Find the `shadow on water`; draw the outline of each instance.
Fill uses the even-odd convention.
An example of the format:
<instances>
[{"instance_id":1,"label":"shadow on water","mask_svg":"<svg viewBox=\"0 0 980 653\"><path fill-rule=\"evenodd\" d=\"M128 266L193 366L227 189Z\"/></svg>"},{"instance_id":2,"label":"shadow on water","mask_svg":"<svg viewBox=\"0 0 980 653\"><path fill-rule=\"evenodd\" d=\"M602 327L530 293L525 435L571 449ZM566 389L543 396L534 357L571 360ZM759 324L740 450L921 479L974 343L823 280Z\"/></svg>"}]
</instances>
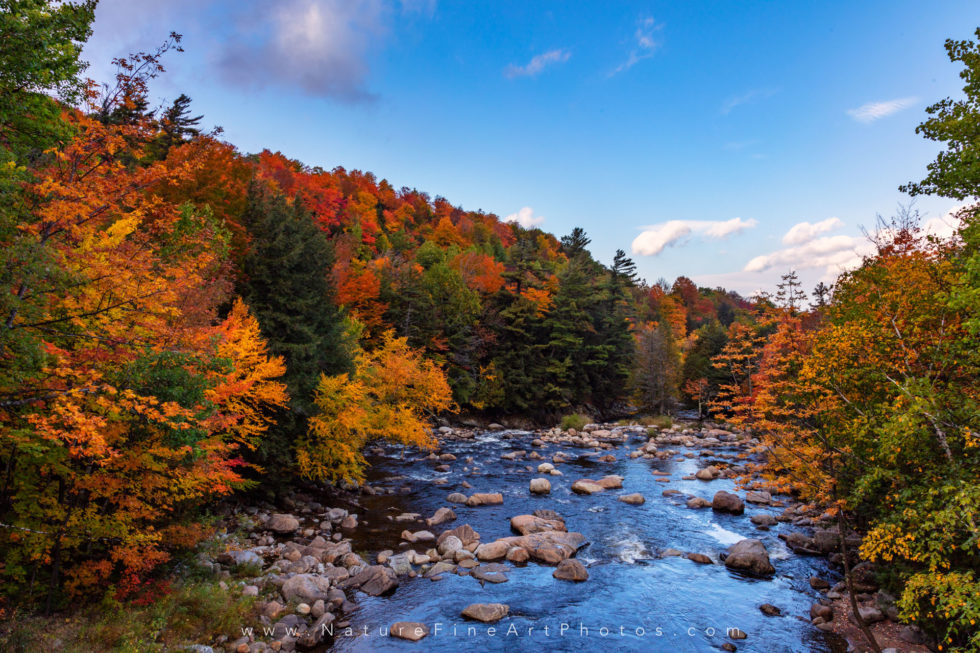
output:
<instances>
[{"instance_id":1,"label":"shadow on water","mask_svg":"<svg viewBox=\"0 0 980 653\"><path fill-rule=\"evenodd\" d=\"M404 577L394 593L380 598L358 594L356 611L346 616L354 634L337 629L331 651L459 651L470 647L479 651L585 651L614 649L620 651L711 651L730 641L741 651L789 651L836 652L847 650L840 639L812 627L805 616L819 594L808 586L812 574L835 580L837 576L824 559L792 555L776 535L791 525L780 524L767 531L756 529L749 520L752 514L781 509L747 504L743 517L685 508L686 494L710 498L718 489L734 490L732 480L686 481L681 479L730 449L716 449L685 458L686 448L669 460L628 459L628 447L615 448L616 463L600 463L581 450L552 444L536 450L548 460L559 450L572 455L572 461L558 465L564 476L550 476L551 495L535 496L528 492L529 480L539 475L526 468L542 461L501 460L501 454L520 449L533 450L527 433L487 433L470 440L447 441L441 451L458 456L449 473L435 471L437 463L393 447L370 457L369 485L380 488L409 488L405 494L364 495L351 510L360 514L360 525L352 537L353 550L372 560L383 549L406 550L399 537L403 529L421 530L425 524L396 522L387 518L408 511L427 517L443 506L452 507L459 518L431 529L436 533L467 522L487 541L510 535L509 517L543 508L557 510L565 519L569 530L583 533L590 543L576 555L588 568L590 578L582 584L554 580L552 567L532 563L510 567L508 583L482 584L473 577L443 574L443 581ZM765 542L778 573L769 581L744 577L727 570L718 558L730 544L747 536ZM464 607L476 602L509 604L510 616L492 626L464 620L459 614ZM586 496L573 495L569 486L580 477L597 478L608 473L625 476L624 488ZM384 636L388 625L400 621L423 622L431 634L418 644ZM504 505L473 507L448 504L448 493L503 492ZM681 557L659 557L668 548L708 555L716 564L702 565ZM617 501L617 495L641 492L647 501L638 507ZM757 607L766 602L781 608L783 616L765 617ZM746 640L732 641L725 633L731 627L749 634ZM663 497L668 488L684 494ZM670 476L654 476L653 470L667 472ZM646 438L629 443L635 448Z\"/></svg>"}]
</instances>

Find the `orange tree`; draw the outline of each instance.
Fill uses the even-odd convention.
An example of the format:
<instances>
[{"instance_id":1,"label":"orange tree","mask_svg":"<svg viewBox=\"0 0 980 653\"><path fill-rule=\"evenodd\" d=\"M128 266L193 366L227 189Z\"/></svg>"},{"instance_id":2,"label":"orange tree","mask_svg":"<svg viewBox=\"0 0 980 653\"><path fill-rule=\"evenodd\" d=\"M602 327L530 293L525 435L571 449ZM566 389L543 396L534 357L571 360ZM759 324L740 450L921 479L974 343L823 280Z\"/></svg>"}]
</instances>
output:
<instances>
[{"instance_id":1,"label":"orange tree","mask_svg":"<svg viewBox=\"0 0 980 653\"><path fill-rule=\"evenodd\" d=\"M146 120L111 126L77 112L67 112L64 119L76 136L66 145L52 151L17 195L23 204L16 228L3 232L7 271L14 270L4 302L0 391L0 546L5 590L28 597L46 594L49 602L65 586L72 594L104 587L107 581L131 582L165 561L173 548L191 543L203 533L192 511L202 500L241 485L239 447L253 445L266 426L260 415L263 406L284 404L281 361L269 358L256 324L241 303L221 322L216 307L229 297L225 274L229 235L207 210L165 201L156 191L191 175L194 163L181 156L144 165L136 164L154 133ZM17 266L18 257L29 258L36 264Z\"/></svg>"}]
</instances>

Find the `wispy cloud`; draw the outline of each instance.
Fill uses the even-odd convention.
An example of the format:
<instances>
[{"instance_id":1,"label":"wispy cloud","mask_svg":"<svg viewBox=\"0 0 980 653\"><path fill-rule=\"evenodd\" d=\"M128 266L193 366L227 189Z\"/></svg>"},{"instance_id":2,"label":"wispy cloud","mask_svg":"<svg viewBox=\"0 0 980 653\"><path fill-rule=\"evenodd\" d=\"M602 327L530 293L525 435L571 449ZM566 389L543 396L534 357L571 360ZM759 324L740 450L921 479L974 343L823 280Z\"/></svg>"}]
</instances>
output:
<instances>
[{"instance_id":1,"label":"wispy cloud","mask_svg":"<svg viewBox=\"0 0 980 653\"><path fill-rule=\"evenodd\" d=\"M747 220L737 217L726 221L688 220L673 220L645 227L642 233L635 238L632 244L632 252L639 255L650 256L657 256L668 246L675 244L689 236L696 235L706 239L721 239L756 226L758 221L751 219Z\"/></svg>"},{"instance_id":2,"label":"wispy cloud","mask_svg":"<svg viewBox=\"0 0 980 653\"><path fill-rule=\"evenodd\" d=\"M507 78L513 78L523 76L535 76L542 72L545 68L551 65L567 61L571 55L570 51L562 49L556 49L534 56L526 65L522 66L511 64L505 69L504 74Z\"/></svg>"},{"instance_id":3,"label":"wispy cloud","mask_svg":"<svg viewBox=\"0 0 980 653\"><path fill-rule=\"evenodd\" d=\"M722 103L720 110L721 115L727 115L734 109L739 106L772 96L777 92L773 89L754 89L738 95L731 96Z\"/></svg>"},{"instance_id":4,"label":"wispy cloud","mask_svg":"<svg viewBox=\"0 0 980 653\"><path fill-rule=\"evenodd\" d=\"M865 104L855 109L848 110L847 113L855 120L862 123L870 123L903 110L912 106L918 101L918 97L906 97L885 101L873 102Z\"/></svg>"},{"instance_id":5,"label":"wispy cloud","mask_svg":"<svg viewBox=\"0 0 980 653\"><path fill-rule=\"evenodd\" d=\"M610 77L631 68L638 63L653 56L656 50L660 46L660 42L654 38L655 34L661 30L663 26L655 22L652 17L642 18L634 34L634 43L627 59L615 69L609 73Z\"/></svg>"},{"instance_id":6,"label":"wispy cloud","mask_svg":"<svg viewBox=\"0 0 980 653\"><path fill-rule=\"evenodd\" d=\"M509 215L504 218L504 222L514 222L527 229L541 225L545 221L544 217L534 215L532 207L523 207L517 212Z\"/></svg>"}]
</instances>

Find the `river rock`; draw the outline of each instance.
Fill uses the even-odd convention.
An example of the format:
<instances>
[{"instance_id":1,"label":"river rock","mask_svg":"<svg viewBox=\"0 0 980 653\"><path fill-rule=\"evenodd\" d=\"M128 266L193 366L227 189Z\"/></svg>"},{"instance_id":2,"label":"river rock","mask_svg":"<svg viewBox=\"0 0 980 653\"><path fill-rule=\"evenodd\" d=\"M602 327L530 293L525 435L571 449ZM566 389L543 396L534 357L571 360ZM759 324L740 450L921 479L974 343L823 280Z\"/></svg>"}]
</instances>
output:
<instances>
[{"instance_id":1,"label":"river rock","mask_svg":"<svg viewBox=\"0 0 980 653\"><path fill-rule=\"evenodd\" d=\"M744 514L744 504L741 498L734 494L722 490L715 494L712 501L712 508L714 511L723 512L739 515Z\"/></svg>"},{"instance_id":2,"label":"river rock","mask_svg":"<svg viewBox=\"0 0 980 653\"><path fill-rule=\"evenodd\" d=\"M643 495L639 493L634 493L632 494L622 495L618 497L619 501L632 505L641 505L645 503L645 499Z\"/></svg>"},{"instance_id":3,"label":"river rock","mask_svg":"<svg viewBox=\"0 0 980 653\"><path fill-rule=\"evenodd\" d=\"M622 485L624 478L618 475L606 475L596 483L604 489L619 489L623 487Z\"/></svg>"},{"instance_id":4,"label":"river rock","mask_svg":"<svg viewBox=\"0 0 980 653\"><path fill-rule=\"evenodd\" d=\"M506 538L512 546L518 546L525 549L531 558L549 564L557 564L573 555L587 541L584 535L574 532L566 532L550 531L548 532L536 533L518 537Z\"/></svg>"},{"instance_id":5,"label":"river rock","mask_svg":"<svg viewBox=\"0 0 980 653\"><path fill-rule=\"evenodd\" d=\"M828 622L833 620L834 616L833 607L817 603L812 604L809 612L811 620L820 618Z\"/></svg>"},{"instance_id":6,"label":"river rock","mask_svg":"<svg viewBox=\"0 0 980 653\"><path fill-rule=\"evenodd\" d=\"M701 497L690 497L686 503L687 507L693 509L699 509L708 507L712 506L712 502L709 501Z\"/></svg>"},{"instance_id":7,"label":"river rock","mask_svg":"<svg viewBox=\"0 0 980 653\"><path fill-rule=\"evenodd\" d=\"M286 534L295 532L300 526L298 519L288 514L273 514L266 524L268 529L281 534Z\"/></svg>"},{"instance_id":8,"label":"river rock","mask_svg":"<svg viewBox=\"0 0 980 653\"><path fill-rule=\"evenodd\" d=\"M216 558L220 563L233 566L241 566L250 565L262 568L263 563L262 557L253 551L247 550L231 550L221 554Z\"/></svg>"},{"instance_id":9,"label":"river rock","mask_svg":"<svg viewBox=\"0 0 980 653\"><path fill-rule=\"evenodd\" d=\"M713 564L711 558L704 554L691 552L686 554L687 558L692 561L699 564Z\"/></svg>"},{"instance_id":10,"label":"river rock","mask_svg":"<svg viewBox=\"0 0 980 653\"><path fill-rule=\"evenodd\" d=\"M518 563L518 564L527 562L529 559L529 554L525 549L518 547L511 547L507 550L506 558L509 562Z\"/></svg>"},{"instance_id":11,"label":"river rock","mask_svg":"<svg viewBox=\"0 0 980 653\"><path fill-rule=\"evenodd\" d=\"M475 553L477 558L482 561L489 561L500 560L507 556L512 544L506 540L498 540L496 541L482 544L476 549Z\"/></svg>"},{"instance_id":12,"label":"river rock","mask_svg":"<svg viewBox=\"0 0 980 653\"><path fill-rule=\"evenodd\" d=\"M584 565L579 561L574 559L569 558L561 561L553 573L553 577L560 580L580 582L587 580L589 576L588 572Z\"/></svg>"},{"instance_id":13,"label":"river rock","mask_svg":"<svg viewBox=\"0 0 980 653\"><path fill-rule=\"evenodd\" d=\"M437 509L433 516L426 520L426 525L430 527L444 523L448 521L452 521L456 519L456 515L454 511L449 508L442 507L442 508Z\"/></svg>"},{"instance_id":14,"label":"river rock","mask_svg":"<svg viewBox=\"0 0 980 653\"><path fill-rule=\"evenodd\" d=\"M510 579L503 573L510 569L505 565L497 563L489 563L473 568L470 572L471 576L483 582L498 583L506 582Z\"/></svg>"},{"instance_id":15,"label":"river rock","mask_svg":"<svg viewBox=\"0 0 980 653\"><path fill-rule=\"evenodd\" d=\"M717 467L709 466L698 470L695 474L695 477L700 480L707 481L711 481L719 477L721 472Z\"/></svg>"},{"instance_id":16,"label":"river rock","mask_svg":"<svg viewBox=\"0 0 980 653\"><path fill-rule=\"evenodd\" d=\"M537 470L538 473L550 473L556 469L552 463L545 462L538 465Z\"/></svg>"},{"instance_id":17,"label":"river rock","mask_svg":"<svg viewBox=\"0 0 980 653\"><path fill-rule=\"evenodd\" d=\"M461 613L464 617L486 623L493 623L505 617L509 612L509 606L504 604L497 603L484 604L480 603L467 606Z\"/></svg>"},{"instance_id":18,"label":"river rock","mask_svg":"<svg viewBox=\"0 0 980 653\"><path fill-rule=\"evenodd\" d=\"M726 567L760 577L770 576L776 572L770 561L768 553L763 543L756 539L743 539L729 548L725 563Z\"/></svg>"},{"instance_id":19,"label":"river rock","mask_svg":"<svg viewBox=\"0 0 980 653\"><path fill-rule=\"evenodd\" d=\"M767 513L761 513L759 514L753 515L750 519L751 522L757 526L765 526L767 527L775 525L777 521L773 516Z\"/></svg>"},{"instance_id":20,"label":"river rock","mask_svg":"<svg viewBox=\"0 0 980 653\"><path fill-rule=\"evenodd\" d=\"M359 573L344 581L338 586L342 589L356 588L372 596L379 596L392 590L398 586L398 578L390 568L379 565L373 565L364 567Z\"/></svg>"},{"instance_id":21,"label":"river rock","mask_svg":"<svg viewBox=\"0 0 980 653\"><path fill-rule=\"evenodd\" d=\"M442 543L445 539L451 536L457 537L462 543L464 547L468 547L474 543L479 542L480 536L469 524L463 524L462 525L442 533L437 539L437 545Z\"/></svg>"},{"instance_id":22,"label":"river rock","mask_svg":"<svg viewBox=\"0 0 980 653\"><path fill-rule=\"evenodd\" d=\"M467 502L467 497L461 493L455 492L447 495L447 501L451 503L463 504Z\"/></svg>"},{"instance_id":23,"label":"river rock","mask_svg":"<svg viewBox=\"0 0 980 653\"><path fill-rule=\"evenodd\" d=\"M772 500L771 494L769 492L761 491L747 491L745 497L745 501L750 503L766 505L771 504Z\"/></svg>"},{"instance_id":24,"label":"river rock","mask_svg":"<svg viewBox=\"0 0 980 653\"><path fill-rule=\"evenodd\" d=\"M286 580L281 587L281 592L286 601L300 601L312 603L319 599L326 599L330 586L330 579L321 576L312 574L298 574Z\"/></svg>"},{"instance_id":25,"label":"river rock","mask_svg":"<svg viewBox=\"0 0 980 653\"><path fill-rule=\"evenodd\" d=\"M454 535L450 535L437 544L437 549L439 554L445 557L450 555L458 550L463 549L464 545L460 539Z\"/></svg>"},{"instance_id":26,"label":"river rock","mask_svg":"<svg viewBox=\"0 0 980 653\"><path fill-rule=\"evenodd\" d=\"M428 627L421 623L415 622L398 622L391 625L390 630L391 636L411 641L418 641L428 635L429 631Z\"/></svg>"},{"instance_id":27,"label":"river rock","mask_svg":"<svg viewBox=\"0 0 980 653\"><path fill-rule=\"evenodd\" d=\"M466 505L471 507L489 505L499 505L503 503L503 497L501 493L476 493L467 498Z\"/></svg>"},{"instance_id":28,"label":"river rock","mask_svg":"<svg viewBox=\"0 0 980 653\"><path fill-rule=\"evenodd\" d=\"M328 628L335 619L334 615L328 612L323 612L311 626L305 630L296 642L300 647L309 648L313 648L325 640L329 631Z\"/></svg>"},{"instance_id":29,"label":"river rock","mask_svg":"<svg viewBox=\"0 0 980 653\"><path fill-rule=\"evenodd\" d=\"M530 481L529 489L532 494L549 494L551 490L551 484L547 479L541 478L535 478Z\"/></svg>"},{"instance_id":30,"label":"river rock","mask_svg":"<svg viewBox=\"0 0 980 653\"><path fill-rule=\"evenodd\" d=\"M782 613L781 609L771 604L765 603L759 606L760 611L767 616L780 616Z\"/></svg>"},{"instance_id":31,"label":"river rock","mask_svg":"<svg viewBox=\"0 0 980 653\"><path fill-rule=\"evenodd\" d=\"M809 579L809 583L812 588L818 590L829 589L830 583L824 579L814 576Z\"/></svg>"},{"instance_id":32,"label":"river rock","mask_svg":"<svg viewBox=\"0 0 980 653\"><path fill-rule=\"evenodd\" d=\"M549 531L567 531L564 521L559 519L548 519L532 515L519 515L512 518L510 522L511 529L519 534L524 535Z\"/></svg>"},{"instance_id":33,"label":"river rock","mask_svg":"<svg viewBox=\"0 0 980 653\"><path fill-rule=\"evenodd\" d=\"M578 494L590 495L604 490L605 488L600 485L596 482L589 479L581 479L574 482L571 487L572 491Z\"/></svg>"}]
</instances>

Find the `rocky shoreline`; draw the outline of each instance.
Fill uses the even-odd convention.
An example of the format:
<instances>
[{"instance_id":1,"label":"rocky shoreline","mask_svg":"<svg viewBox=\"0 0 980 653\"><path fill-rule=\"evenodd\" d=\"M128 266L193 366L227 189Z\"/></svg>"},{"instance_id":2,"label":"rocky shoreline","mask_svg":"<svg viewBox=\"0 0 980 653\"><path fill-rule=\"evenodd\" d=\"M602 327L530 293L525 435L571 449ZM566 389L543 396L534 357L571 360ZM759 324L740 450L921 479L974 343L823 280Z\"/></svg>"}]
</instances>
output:
<instances>
[{"instance_id":1,"label":"rocky shoreline","mask_svg":"<svg viewBox=\"0 0 980 653\"><path fill-rule=\"evenodd\" d=\"M454 504L476 507L504 503L503 494L492 492L464 494L471 486L464 480L446 496L446 505L430 515L407 513L380 516L327 506L298 491L276 505L251 506L227 518L221 539L222 552L212 556L201 554L199 563L223 576L222 588L255 598L258 621L250 634L236 638L222 635L209 645L191 647L198 653L289 651L328 646L331 634L352 627L347 617L355 608L360 594L379 596L394 592L405 579L420 577L439 582L447 573L468 576L481 583L502 583L528 563L554 566L555 581L587 582L590 572L574 555L588 540L554 510L542 509L510 518L513 535L485 542L469 524L458 524ZM746 453L759 444L749 433L732 432L715 425L680 423L664 430L640 425L591 424L579 431L554 428L514 433L495 423L485 428L440 426L439 440L470 439L485 431L496 431L502 439L529 439L529 448L500 454L502 459L522 465L529 476L528 494L549 495L553 478L563 476L562 464L583 456L592 457L598 465L615 461L618 454L635 458L710 457L713 461L685 479L709 483L716 479L751 478L742 494L718 490L710 501L668 489L662 492L664 500L681 501L689 509L743 515L747 503L784 508L780 515L754 514L750 521L760 533L781 522L803 529L778 535L797 555L824 556L836 567L842 563L837 527L828 527L833 517L820 510L801 506L788 496L773 497L753 474L746 455L714 450L735 447ZM877 589L870 563L855 564L853 575L861 615L881 636L882 646L904 651L927 651L916 628L898 625L894 599ZM824 595L805 617L817 628L844 637L853 651L867 650L862 633L855 627L844 585L813 576L809 585ZM719 561L736 573L767 579L776 572L763 541L748 537L731 545ZM381 518L403 528L398 549L355 553L351 539L359 527ZM596 479L575 479L570 490L582 496L623 489L623 477L609 474ZM501 604L472 604L461 608L461 617L489 623L507 617L508 606ZM336 495L337 502L357 507L359 495L409 493L411 487L364 485ZM481 462L436 450L422 456L439 471L462 465L464 472L479 468ZM391 625L390 635L416 641L429 633L425 624L397 621ZM684 556L696 563L714 565L716 561L700 552L665 549L660 557ZM630 492L616 497L626 505L640 505L653 498ZM734 629L723 648L735 651L735 642L751 635ZM784 616L780 607L762 603L758 608L766 616ZM555 446L570 449L543 456L538 449ZM861 537L849 533L846 544L855 551ZM629 442L645 438L644 443L630 449ZM446 485L446 479L435 478L433 485Z\"/></svg>"}]
</instances>

